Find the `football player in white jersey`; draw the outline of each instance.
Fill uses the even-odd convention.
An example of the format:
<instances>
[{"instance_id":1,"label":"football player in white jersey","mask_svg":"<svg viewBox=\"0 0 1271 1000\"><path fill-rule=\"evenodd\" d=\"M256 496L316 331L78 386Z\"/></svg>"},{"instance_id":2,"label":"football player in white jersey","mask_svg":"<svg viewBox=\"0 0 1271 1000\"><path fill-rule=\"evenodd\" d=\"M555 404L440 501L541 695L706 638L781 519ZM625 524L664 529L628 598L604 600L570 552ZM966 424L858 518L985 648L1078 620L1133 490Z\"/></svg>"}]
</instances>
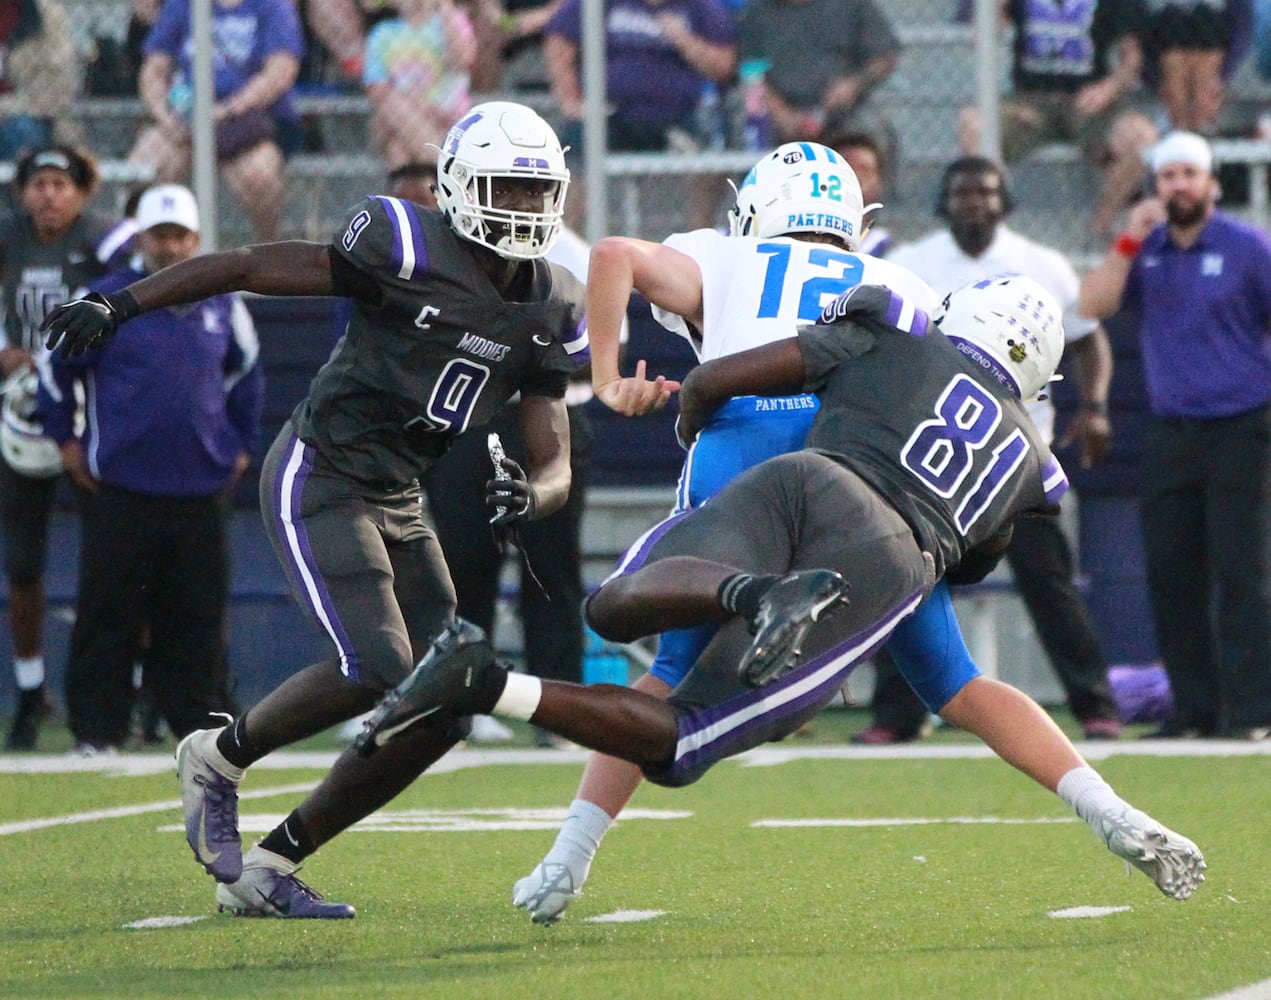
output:
<instances>
[{"instance_id":1,"label":"football player in white jersey","mask_svg":"<svg viewBox=\"0 0 1271 1000\"><path fill-rule=\"evenodd\" d=\"M918 309L934 314L939 302L931 288L914 274L890 262L860 252L865 208L857 177L841 155L820 143L786 143L762 158L743 181L730 216L730 235L707 229L674 234L661 244L625 237L605 238L592 249L587 302L594 392L611 408L628 415L646 414L664 405L679 384L661 377L648 380L641 360L633 377L621 378L618 366L619 331L632 289L648 298L659 324L687 339L702 362L793 336L798 324L812 322L845 290L861 284L885 285ZM744 396L727 402L690 446L677 491L676 512L697 507L743 471L768 458L800 448L820 404L811 393L784 397ZM554 922L581 888L602 835L643 779L637 766L596 752L591 756L565 825L545 860L515 886L514 903L527 908L536 922ZM634 683L636 688L664 699L682 679L714 633L714 625L663 633L651 671Z\"/></svg>"}]
</instances>

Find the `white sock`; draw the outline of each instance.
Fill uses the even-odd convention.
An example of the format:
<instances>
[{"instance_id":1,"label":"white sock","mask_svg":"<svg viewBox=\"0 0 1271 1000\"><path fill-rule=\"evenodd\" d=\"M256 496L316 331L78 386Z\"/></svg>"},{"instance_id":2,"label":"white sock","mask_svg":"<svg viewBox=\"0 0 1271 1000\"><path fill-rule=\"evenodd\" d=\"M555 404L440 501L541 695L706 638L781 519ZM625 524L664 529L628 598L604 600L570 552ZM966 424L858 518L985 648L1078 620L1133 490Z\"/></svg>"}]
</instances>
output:
<instances>
[{"instance_id":1,"label":"white sock","mask_svg":"<svg viewBox=\"0 0 1271 1000\"><path fill-rule=\"evenodd\" d=\"M204 744L200 748L208 765L224 777L236 783L241 782L245 774L245 769L234 765L227 760L217 746L217 739L223 729L204 731L210 735L199 737Z\"/></svg>"},{"instance_id":2,"label":"white sock","mask_svg":"<svg viewBox=\"0 0 1271 1000\"><path fill-rule=\"evenodd\" d=\"M14 663L14 673L17 686L20 690L31 690L39 687L45 682L45 669L43 657L39 655L33 657L23 658L15 658Z\"/></svg>"},{"instance_id":3,"label":"white sock","mask_svg":"<svg viewBox=\"0 0 1271 1000\"><path fill-rule=\"evenodd\" d=\"M1057 794L1099 835L1104 836L1099 820L1109 812L1131 808L1094 769L1088 766L1073 768L1063 776L1057 785Z\"/></svg>"},{"instance_id":4,"label":"white sock","mask_svg":"<svg viewBox=\"0 0 1271 1000\"><path fill-rule=\"evenodd\" d=\"M552 847L542 861L547 864L562 864L569 869L576 889L580 887L587 878L592 861L603 837L613 821L606 811L587 800L575 799L571 804L569 813Z\"/></svg>"},{"instance_id":5,"label":"white sock","mask_svg":"<svg viewBox=\"0 0 1271 1000\"><path fill-rule=\"evenodd\" d=\"M528 722L537 709L542 693L542 683L540 679L532 675L520 673L508 673L504 690L491 713Z\"/></svg>"}]
</instances>

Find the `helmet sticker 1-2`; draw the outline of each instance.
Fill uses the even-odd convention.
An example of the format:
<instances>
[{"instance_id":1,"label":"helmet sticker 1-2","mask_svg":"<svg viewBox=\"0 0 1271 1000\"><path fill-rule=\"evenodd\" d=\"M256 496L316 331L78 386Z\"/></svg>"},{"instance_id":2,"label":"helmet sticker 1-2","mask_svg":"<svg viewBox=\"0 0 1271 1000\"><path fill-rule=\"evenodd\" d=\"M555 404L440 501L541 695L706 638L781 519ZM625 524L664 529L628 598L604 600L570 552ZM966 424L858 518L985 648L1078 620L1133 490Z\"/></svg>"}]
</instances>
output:
<instances>
[{"instance_id":1,"label":"helmet sticker 1-2","mask_svg":"<svg viewBox=\"0 0 1271 1000\"><path fill-rule=\"evenodd\" d=\"M1062 355L1064 344L1062 311L1056 298L1034 279L1021 275L1002 275L973 282L950 293L945 299L936 320L941 330L969 360L990 373L1000 383L1024 401L1034 398L1052 378Z\"/></svg>"},{"instance_id":2,"label":"helmet sticker 1-2","mask_svg":"<svg viewBox=\"0 0 1271 1000\"><path fill-rule=\"evenodd\" d=\"M511 102L494 101L478 105L451 128L442 146L438 169L437 200L457 234L510 259L542 258L556 242L562 224L564 202L570 176L560 142L551 127L533 109ZM541 205L536 209L510 208L498 203L497 193L504 184L528 181L541 187Z\"/></svg>"},{"instance_id":3,"label":"helmet sticker 1-2","mask_svg":"<svg viewBox=\"0 0 1271 1000\"><path fill-rule=\"evenodd\" d=\"M858 250L863 233L863 196L855 174L843 158L830 148L813 142L791 142L780 146L757 162L737 190L736 206L729 213L731 235L767 238L805 233L822 233L837 237L852 251Z\"/></svg>"}]
</instances>

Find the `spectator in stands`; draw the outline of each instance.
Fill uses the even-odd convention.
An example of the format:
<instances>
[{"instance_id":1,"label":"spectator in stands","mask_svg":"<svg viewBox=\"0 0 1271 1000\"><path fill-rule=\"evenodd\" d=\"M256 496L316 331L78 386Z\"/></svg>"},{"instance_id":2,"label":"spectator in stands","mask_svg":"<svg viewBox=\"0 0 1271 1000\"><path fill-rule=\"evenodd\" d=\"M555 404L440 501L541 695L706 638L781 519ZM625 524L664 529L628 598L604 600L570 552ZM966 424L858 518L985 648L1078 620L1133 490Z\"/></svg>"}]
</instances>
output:
<instances>
[{"instance_id":1,"label":"spectator in stands","mask_svg":"<svg viewBox=\"0 0 1271 1000\"><path fill-rule=\"evenodd\" d=\"M471 105L469 93L469 74L475 60L476 48L472 25L466 13L451 0L399 0L400 16L379 22L368 34L363 79L372 106L371 137L390 171L406 164L435 162L440 144L451 124L462 117Z\"/></svg>"},{"instance_id":2,"label":"spectator in stands","mask_svg":"<svg viewBox=\"0 0 1271 1000\"><path fill-rule=\"evenodd\" d=\"M506 0L503 4L504 15L500 22L503 35L500 55L502 85L508 89L548 91L551 87L543 50L544 28L565 0Z\"/></svg>"},{"instance_id":3,"label":"spectator in stands","mask_svg":"<svg viewBox=\"0 0 1271 1000\"><path fill-rule=\"evenodd\" d=\"M98 186L97 166L91 155L70 146L48 146L27 154L18 161L15 182L20 208L0 221L0 314L3 318L3 344L0 348L0 372L6 380L3 419L0 429L0 505L18 705L6 745L13 750L34 750L40 721L51 711L43 658L44 580L48 531L61 463L56 444L45 436L36 413L36 366L46 354L38 328L50 309L66 301L70 293L107 270L131 235L131 226L113 223L86 210Z\"/></svg>"},{"instance_id":4,"label":"spectator in stands","mask_svg":"<svg viewBox=\"0 0 1271 1000\"><path fill-rule=\"evenodd\" d=\"M59 0L3 0L0 4L0 160L14 160L24 153L45 147L56 141L68 141L76 137L69 132L66 111L78 88L78 61L66 12Z\"/></svg>"},{"instance_id":5,"label":"spectator in stands","mask_svg":"<svg viewBox=\"0 0 1271 1000\"><path fill-rule=\"evenodd\" d=\"M1030 3L1026 0L1003 0L1004 20L1015 28L1011 70L1013 94L1001 102L1002 157L1007 164L1015 162L1045 143L1077 143L1088 161L1102 171L1101 191L1089 224L1093 233L1108 233L1143 181L1145 152L1159 136L1150 116L1130 104L1143 72L1142 37L1146 20L1145 0L1100 0L1079 4ZM964 155L991 154L981 144L982 122L977 108L966 108L959 114L959 144ZM969 20L972 4L964 0L959 14Z\"/></svg>"},{"instance_id":6,"label":"spectator in stands","mask_svg":"<svg viewBox=\"0 0 1271 1000\"><path fill-rule=\"evenodd\" d=\"M1064 311L1066 345L1076 354L1082 406L1063 440L1081 441L1083 465L1105 456L1110 434L1106 404L1111 375L1111 351L1101 325L1077 314L1078 278L1070 263L1059 252L1028 239L1008 228L1003 221L1012 206L1003 171L993 162L978 156L955 160L945 170L936 212L948 221L948 228L896 249L889 259L929 282L938 294L945 295L966 283L1005 273L1024 273L1054 294ZM1067 696L1068 704L1087 738L1115 739L1121 731L1116 705L1108 679L1106 658L1085 602L1074 582L1074 556L1056 518L1019 518L1006 557L1020 595ZM896 683L885 661L879 661L879 685L873 701L874 723L853 741L880 745L918 738L928 714L924 706L904 683ZM1028 413L1048 444L1053 437L1055 411L1048 399L1028 403Z\"/></svg>"},{"instance_id":7,"label":"spectator in stands","mask_svg":"<svg viewBox=\"0 0 1271 1000\"><path fill-rule=\"evenodd\" d=\"M1145 78L1160 100L1171 128L1210 134L1217 132L1230 78L1250 49L1254 21L1253 0L1167 0L1148 0L1150 9L1145 30Z\"/></svg>"},{"instance_id":8,"label":"spectator in stands","mask_svg":"<svg viewBox=\"0 0 1271 1000\"><path fill-rule=\"evenodd\" d=\"M1161 737L1208 736L1265 739L1271 729L1271 302L1271 241L1266 233L1215 209L1218 194L1210 145L1195 133L1172 132L1151 152L1156 196L1136 205L1122 234L1081 286L1081 309L1101 317L1125 308L1136 322L1142 350L1151 420L1145 433L1140 476L1142 532L1146 551L1148 587L1160 651L1174 697L1174 714L1156 735Z\"/></svg>"},{"instance_id":9,"label":"spectator in stands","mask_svg":"<svg viewBox=\"0 0 1271 1000\"><path fill-rule=\"evenodd\" d=\"M81 491L82 535L76 617L66 678L67 709L72 732L86 754L121 746L128 733L132 710L134 662L144 663L146 689L177 738L212 723L212 714L232 712L224 631L229 574L225 519L227 494L249 466L261 411L263 380L254 325L240 297L225 293L186 308L155 311L125 323L111 343L74 358L52 357L52 383L41 386L41 411L70 476ZM198 252L200 221L194 195L179 185L157 185L141 195L136 216L139 261L91 285L105 295ZM82 433L75 432L75 382L91 384Z\"/></svg>"},{"instance_id":10,"label":"spectator in stands","mask_svg":"<svg viewBox=\"0 0 1271 1000\"><path fill-rule=\"evenodd\" d=\"M692 147L697 105L705 82L731 80L736 63L735 30L731 16L719 0L613 0L605 5L606 97L611 108L607 131L608 148L617 151L657 151ZM579 230L585 197L581 191L584 101L581 73L582 0L565 0L545 27L544 50L553 93L564 121L559 134L567 148L576 190L570 200L570 226ZM711 207L703 201L696 212L698 227L708 224Z\"/></svg>"},{"instance_id":11,"label":"spectator in stands","mask_svg":"<svg viewBox=\"0 0 1271 1000\"><path fill-rule=\"evenodd\" d=\"M739 17L739 54L741 60L766 62L765 95L773 126L775 143L819 138L829 114L852 112L858 125L867 124L863 104L874 89L894 72L902 46L882 9L872 0L750 0Z\"/></svg>"},{"instance_id":12,"label":"spectator in stands","mask_svg":"<svg viewBox=\"0 0 1271 1000\"><path fill-rule=\"evenodd\" d=\"M891 231L874 223L883 206L884 184L888 163L881 143L869 132L847 129L843 131L827 130L825 144L841 155L852 169L860 185L864 207L865 229L858 252L880 257L886 257L894 245Z\"/></svg>"},{"instance_id":13,"label":"spectator in stands","mask_svg":"<svg viewBox=\"0 0 1271 1000\"><path fill-rule=\"evenodd\" d=\"M213 119L216 124L216 152L221 174L250 217L255 238L266 242L277 237L284 193L284 155L297 149L301 133L291 94L304 50L298 17L291 0L216 0L212 12L214 94ZM177 181L187 178L191 168L192 142L189 116L193 107L190 0L165 0L146 42L138 89L154 123L141 131L128 158L153 165L160 180Z\"/></svg>"}]
</instances>

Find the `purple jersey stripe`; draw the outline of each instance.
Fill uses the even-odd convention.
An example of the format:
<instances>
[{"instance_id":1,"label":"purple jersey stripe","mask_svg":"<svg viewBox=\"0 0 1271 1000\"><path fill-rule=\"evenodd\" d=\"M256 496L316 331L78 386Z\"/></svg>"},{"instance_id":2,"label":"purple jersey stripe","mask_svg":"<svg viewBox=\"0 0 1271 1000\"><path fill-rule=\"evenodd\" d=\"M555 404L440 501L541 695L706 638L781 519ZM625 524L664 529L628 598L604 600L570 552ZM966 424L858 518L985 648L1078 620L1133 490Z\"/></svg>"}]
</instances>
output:
<instances>
[{"instance_id":1,"label":"purple jersey stripe","mask_svg":"<svg viewBox=\"0 0 1271 1000\"><path fill-rule=\"evenodd\" d=\"M386 216L393 230L392 263L399 278L410 280L419 271L427 267L427 252L420 221L414 204L401 199L384 196L374 196L385 208Z\"/></svg>"},{"instance_id":2,"label":"purple jersey stripe","mask_svg":"<svg viewBox=\"0 0 1271 1000\"><path fill-rule=\"evenodd\" d=\"M278 537L283 539L288 563L285 567L297 597L316 617L335 644L343 673L356 683L359 679L357 658L315 560L303 518L299 515L305 484L312 470L313 452L293 433L288 443L273 486Z\"/></svg>"},{"instance_id":3,"label":"purple jersey stripe","mask_svg":"<svg viewBox=\"0 0 1271 1000\"><path fill-rule=\"evenodd\" d=\"M1052 504L1057 504L1069 488L1069 481L1058 459L1052 455L1043 472L1043 484L1047 500Z\"/></svg>"},{"instance_id":4,"label":"purple jersey stripe","mask_svg":"<svg viewBox=\"0 0 1271 1000\"><path fill-rule=\"evenodd\" d=\"M769 732L780 720L795 717L829 700L854 668L884 644L901 621L915 610L925 594L920 590L907 596L892 610L857 633L840 641L773 683L744 692L720 704L693 713L679 713L679 733L675 761L665 773L650 776L653 780L670 785L684 784L694 780L712 764L754 744L756 734Z\"/></svg>"}]
</instances>

